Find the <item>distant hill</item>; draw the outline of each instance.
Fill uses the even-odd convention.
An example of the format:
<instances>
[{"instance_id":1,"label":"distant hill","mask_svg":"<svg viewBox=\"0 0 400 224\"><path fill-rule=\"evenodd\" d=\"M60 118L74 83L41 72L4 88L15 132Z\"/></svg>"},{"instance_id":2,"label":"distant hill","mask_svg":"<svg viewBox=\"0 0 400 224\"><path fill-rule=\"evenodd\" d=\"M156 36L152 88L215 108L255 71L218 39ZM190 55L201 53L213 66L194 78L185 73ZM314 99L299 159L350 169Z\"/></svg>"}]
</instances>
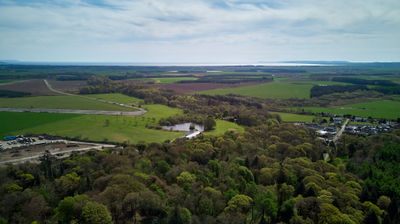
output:
<instances>
[{"instance_id":1,"label":"distant hill","mask_svg":"<svg viewBox=\"0 0 400 224\"><path fill-rule=\"evenodd\" d=\"M281 63L290 63L307 64L337 64L335 65L342 64L350 64L353 62L345 61L284 61Z\"/></svg>"},{"instance_id":2,"label":"distant hill","mask_svg":"<svg viewBox=\"0 0 400 224\"><path fill-rule=\"evenodd\" d=\"M15 60L0 60L0 64L14 64L21 63L21 61Z\"/></svg>"}]
</instances>

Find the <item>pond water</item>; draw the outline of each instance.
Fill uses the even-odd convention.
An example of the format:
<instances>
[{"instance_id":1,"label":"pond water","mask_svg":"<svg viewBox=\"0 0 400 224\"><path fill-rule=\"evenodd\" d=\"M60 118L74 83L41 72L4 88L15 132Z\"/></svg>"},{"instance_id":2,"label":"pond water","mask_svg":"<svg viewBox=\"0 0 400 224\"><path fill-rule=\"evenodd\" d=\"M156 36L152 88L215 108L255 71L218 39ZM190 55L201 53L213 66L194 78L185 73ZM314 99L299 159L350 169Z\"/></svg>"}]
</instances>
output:
<instances>
[{"instance_id":1,"label":"pond water","mask_svg":"<svg viewBox=\"0 0 400 224\"><path fill-rule=\"evenodd\" d=\"M193 124L189 122L187 123L178 124L171 126L163 126L161 127L165 130L174 131L190 131L190 125ZM205 131L204 130L204 125L194 124L195 128L196 129L201 132Z\"/></svg>"}]
</instances>

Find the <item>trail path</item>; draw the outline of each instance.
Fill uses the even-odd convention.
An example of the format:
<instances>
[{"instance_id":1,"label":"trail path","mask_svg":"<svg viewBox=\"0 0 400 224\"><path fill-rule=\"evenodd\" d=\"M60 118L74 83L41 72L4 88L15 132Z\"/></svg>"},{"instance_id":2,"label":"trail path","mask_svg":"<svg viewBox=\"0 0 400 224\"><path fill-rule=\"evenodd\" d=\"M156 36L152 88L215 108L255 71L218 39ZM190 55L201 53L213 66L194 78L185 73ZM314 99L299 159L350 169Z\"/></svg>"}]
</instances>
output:
<instances>
[{"instance_id":1,"label":"trail path","mask_svg":"<svg viewBox=\"0 0 400 224\"><path fill-rule=\"evenodd\" d=\"M349 119L346 119L346 120L342 126L339 132L337 132L337 133L333 139L333 143L334 141L335 145L340 138L344 131L346 126L349 121Z\"/></svg>"},{"instance_id":2,"label":"trail path","mask_svg":"<svg viewBox=\"0 0 400 224\"><path fill-rule=\"evenodd\" d=\"M92 110L84 110L62 109L52 109L30 108L0 108L0 111L13 112L29 112L50 113L59 113L82 114L90 114L113 115L136 116L144 115L147 111L142 108L137 107L120 103L110 101L96 98L68 93L54 89L51 85L47 80L43 80L48 89L53 92L59 94L63 95L79 97L87 99L115 105L132 109L133 111L114 111Z\"/></svg>"},{"instance_id":3,"label":"trail path","mask_svg":"<svg viewBox=\"0 0 400 224\"><path fill-rule=\"evenodd\" d=\"M97 101L105 103L112 104L120 106L137 110L139 113L134 116L138 116L143 114L147 112L147 111L141 108L133 106L115 102L110 101L97 98L90 97L82 95L79 95L68 93L54 89L48 81L44 79L44 82L49 89L49 90L59 94L71 96L74 96Z\"/></svg>"}]
</instances>

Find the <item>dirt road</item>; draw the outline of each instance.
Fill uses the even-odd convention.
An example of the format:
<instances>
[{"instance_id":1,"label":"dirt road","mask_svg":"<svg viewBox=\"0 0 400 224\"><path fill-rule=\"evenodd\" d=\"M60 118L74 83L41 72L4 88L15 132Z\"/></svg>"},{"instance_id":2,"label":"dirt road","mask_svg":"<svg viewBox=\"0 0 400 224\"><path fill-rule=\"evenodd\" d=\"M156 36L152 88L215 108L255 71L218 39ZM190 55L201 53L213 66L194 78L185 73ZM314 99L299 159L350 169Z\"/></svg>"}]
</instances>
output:
<instances>
[{"instance_id":1,"label":"dirt road","mask_svg":"<svg viewBox=\"0 0 400 224\"><path fill-rule=\"evenodd\" d=\"M346 119L345 123L343 124L339 132L337 132L337 133L333 139L333 143L334 141L335 145L343 133L347 124L349 121L349 119Z\"/></svg>"},{"instance_id":2,"label":"dirt road","mask_svg":"<svg viewBox=\"0 0 400 224\"><path fill-rule=\"evenodd\" d=\"M93 100L105 103L117 105L124 107L133 109L137 110L137 113L132 116L137 116L142 115L147 112L147 111L141 108L128 105L120 103L118 103L106 100L90 97L82 95L77 95L69 93L68 93L54 89L51 85L47 80L43 80L46 85L50 91L55 92L55 93L64 95L80 97L91 100Z\"/></svg>"},{"instance_id":3,"label":"dirt road","mask_svg":"<svg viewBox=\"0 0 400 224\"><path fill-rule=\"evenodd\" d=\"M93 100L105 103L112 104L132 109L137 110L135 114L131 114L134 116L137 116L142 115L147 112L147 111L141 108L132 106L130 105L123 104L101 99L90 97L82 95L77 95L60 91L53 88L50 83L46 80L43 80L46 85L49 89L49 90L58 94L66 95L71 96L81 97L86 99Z\"/></svg>"},{"instance_id":4,"label":"dirt road","mask_svg":"<svg viewBox=\"0 0 400 224\"><path fill-rule=\"evenodd\" d=\"M93 100L105 103L112 104L131 109L135 111L113 111L91 110L84 110L62 109L52 109L30 108L0 108L0 111L7 112L26 112L49 113L57 113L80 114L84 114L107 115L112 115L135 116L139 116L145 114L147 111L141 108L128 105L114 102L101 99L94 98L81 95L77 95L60 91L53 88L47 80L43 80L45 84L51 92L53 92L59 95L65 95L85 98L86 99Z\"/></svg>"}]
</instances>

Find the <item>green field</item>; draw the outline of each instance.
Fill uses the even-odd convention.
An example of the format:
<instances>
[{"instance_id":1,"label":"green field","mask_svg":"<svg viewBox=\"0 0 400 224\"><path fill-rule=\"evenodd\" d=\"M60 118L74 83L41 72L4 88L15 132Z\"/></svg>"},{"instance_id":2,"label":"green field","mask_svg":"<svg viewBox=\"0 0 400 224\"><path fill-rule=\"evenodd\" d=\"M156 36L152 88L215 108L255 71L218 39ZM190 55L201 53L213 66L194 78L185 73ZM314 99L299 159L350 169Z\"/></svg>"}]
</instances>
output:
<instances>
[{"instance_id":1,"label":"green field","mask_svg":"<svg viewBox=\"0 0 400 224\"><path fill-rule=\"evenodd\" d=\"M181 132L171 132L146 128L145 126L157 123L159 118L166 117L183 112L181 110L161 105L146 105L146 108L149 112L142 116L135 117L131 116L95 115L80 115L60 114L38 113L20 113L0 112L0 120L1 124L0 131L0 136L4 136L14 134L46 134L70 137L78 137L82 139L97 141L102 141L106 140L116 142L121 142L128 141L133 144L140 141L157 142L162 142L168 139L172 139L185 135Z\"/></svg>"},{"instance_id":2,"label":"green field","mask_svg":"<svg viewBox=\"0 0 400 224\"><path fill-rule=\"evenodd\" d=\"M164 84L179 82L177 81L192 80L196 80L199 78L191 77L167 77L165 78L151 78L157 83L166 83Z\"/></svg>"},{"instance_id":3,"label":"green field","mask_svg":"<svg viewBox=\"0 0 400 224\"><path fill-rule=\"evenodd\" d=\"M397 96L392 96L392 98L396 100L400 100L400 95L395 95Z\"/></svg>"},{"instance_id":4,"label":"green field","mask_svg":"<svg viewBox=\"0 0 400 224\"><path fill-rule=\"evenodd\" d=\"M92 94L86 95L84 96L95 98L106 100L110 101L124 104L135 103L139 102L142 100L137 98L128 96L123 94L117 93L111 93L109 94Z\"/></svg>"},{"instance_id":5,"label":"green field","mask_svg":"<svg viewBox=\"0 0 400 224\"><path fill-rule=\"evenodd\" d=\"M14 81L16 80L0 80L0 84L5 83L9 83Z\"/></svg>"},{"instance_id":6,"label":"green field","mask_svg":"<svg viewBox=\"0 0 400 224\"><path fill-rule=\"evenodd\" d=\"M215 129L211 131L205 132L205 134L214 135L219 135L223 134L227 131L232 131L241 132L245 131L243 127L236 124L235 123L222 120L216 120L216 125Z\"/></svg>"},{"instance_id":7,"label":"green field","mask_svg":"<svg viewBox=\"0 0 400 224\"><path fill-rule=\"evenodd\" d=\"M24 113L0 112L0 137L11 135L45 134L75 138L75 137L84 140L100 141L123 142L136 143L140 141L153 142L162 142L166 140L171 140L183 136L185 132L173 132L146 128L146 125L156 124L160 118L165 118L173 115L182 113L182 110L161 105L147 105L143 106L149 111L145 115L136 117L132 116L94 115L57 114L45 113ZM223 134L225 131L232 130L244 131L242 127L230 122L217 120L216 129L206 134L214 135Z\"/></svg>"},{"instance_id":8,"label":"green field","mask_svg":"<svg viewBox=\"0 0 400 224\"><path fill-rule=\"evenodd\" d=\"M274 112L268 112L271 114L279 114L282 120L282 121L287 122L312 122L312 121L314 118L314 116L308 115L302 115L290 113Z\"/></svg>"},{"instance_id":9,"label":"green field","mask_svg":"<svg viewBox=\"0 0 400 224\"><path fill-rule=\"evenodd\" d=\"M83 98L74 96L39 96L37 97L33 97L11 98L0 98L0 107L11 108L35 108L58 109L71 109L94 110L119 111L128 111L132 110L132 109L116 105Z\"/></svg>"},{"instance_id":10,"label":"green field","mask_svg":"<svg viewBox=\"0 0 400 224\"><path fill-rule=\"evenodd\" d=\"M156 82L157 83L168 84L177 82L187 80L196 80L199 78L191 77L161 77L157 78L134 78L129 80L137 80L150 81L152 80Z\"/></svg>"},{"instance_id":11,"label":"green field","mask_svg":"<svg viewBox=\"0 0 400 224\"><path fill-rule=\"evenodd\" d=\"M199 92L197 93L201 94L218 95L235 94L254 97L263 98L310 98L310 90L313 85L309 84L294 84L290 82L281 82L275 81L272 82L256 85L240 87L219 89L210 90Z\"/></svg>"},{"instance_id":12,"label":"green field","mask_svg":"<svg viewBox=\"0 0 400 224\"><path fill-rule=\"evenodd\" d=\"M282 99L295 98L304 98L308 99L310 96L310 92L311 88L315 85L350 85L346 83L327 81L298 81L288 82L282 81L287 78L273 78L276 81L257 85L231 88L226 88L203 91L198 94L218 95L235 94L246 96L256 97L261 98L278 98Z\"/></svg>"},{"instance_id":13,"label":"green field","mask_svg":"<svg viewBox=\"0 0 400 224\"><path fill-rule=\"evenodd\" d=\"M400 117L400 102L385 100L378 101L374 101L354 104L347 105L336 108L328 108L310 107L306 107L303 109L307 111L318 112L327 112L335 114L350 114L356 116L366 117L381 118L392 119L396 119Z\"/></svg>"},{"instance_id":14,"label":"green field","mask_svg":"<svg viewBox=\"0 0 400 224\"><path fill-rule=\"evenodd\" d=\"M295 81L290 83L303 85L305 84L316 85L353 85L349 83L340 82L330 81L305 81L297 82Z\"/></svg>"},{"instance_id":15,"label":"green field","mask_svg":"<svg viewBox=\"0 0 400 224\"><path fill-rule=\"evenodd\" d=\"M9 135L15 134L26 133L24 130L30 128L42 125L51 124L55 122L65 121L82 116L83 115L70 114L42 113L24 113L4 112L0 112L0 138Z\"/></svg>"},{"instance_id":16,"label":"green field","mask_svg":"<svg viewBox=\"0 0 400 224\"><path fill-rule=\"evenodd\" d=\"M147 113L140 117L144 117L155 118L157 121L162 118L166 118L172 116L176 114L181 114L182 112L183 111L177 108L174 108L159 104L154 104L150 105L144 105L141 107L148 111Z\"/></svg>"}]
</instances>

